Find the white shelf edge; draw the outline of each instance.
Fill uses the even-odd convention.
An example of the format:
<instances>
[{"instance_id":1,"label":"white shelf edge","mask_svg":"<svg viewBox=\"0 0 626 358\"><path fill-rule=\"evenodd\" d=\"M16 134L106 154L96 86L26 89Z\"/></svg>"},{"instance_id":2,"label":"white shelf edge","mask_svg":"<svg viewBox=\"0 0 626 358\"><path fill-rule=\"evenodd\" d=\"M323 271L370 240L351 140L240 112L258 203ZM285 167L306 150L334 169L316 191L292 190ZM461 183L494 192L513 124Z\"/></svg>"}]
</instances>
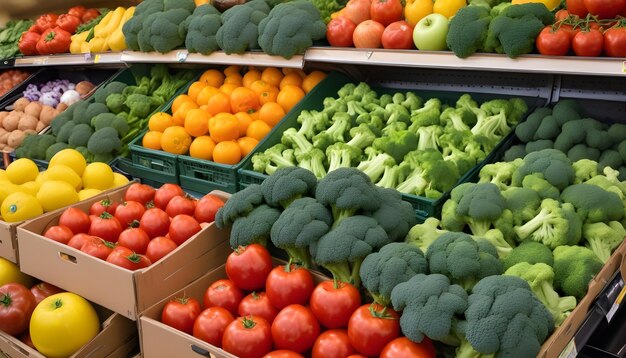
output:
<instances>
[{"instance_id":1,"label":"white shelf edge","mask_svg":"<svg viewBox=\"0 0 626 358\"><path fill-rule=\"evenodd\" d=\"M20 67L45 66L83 65L104 64L122 64L122 52L107 52L105 53L94 53L72 54L45 55L39 56L28 56L15 58L14 67Z\"/></svg>"},{"instance_id":2,"label":"white shelf edge","mask_svg":"<svg viewBox=\"0 0 626 358\"><path fill-rule=\"evenodd\" d=\"M190 53L186 50L176 50L164 54L156 53L149 53L128 51L124 51L121 58L122 62L131 63L175 63L198 64L248 65L300 68L304 68L304 56L300 55L288 59L278 56L272 56L259 52L247 52L243 54L226 54L222 51L217 51L208 55Z\"/></svg>"}]
</instances>

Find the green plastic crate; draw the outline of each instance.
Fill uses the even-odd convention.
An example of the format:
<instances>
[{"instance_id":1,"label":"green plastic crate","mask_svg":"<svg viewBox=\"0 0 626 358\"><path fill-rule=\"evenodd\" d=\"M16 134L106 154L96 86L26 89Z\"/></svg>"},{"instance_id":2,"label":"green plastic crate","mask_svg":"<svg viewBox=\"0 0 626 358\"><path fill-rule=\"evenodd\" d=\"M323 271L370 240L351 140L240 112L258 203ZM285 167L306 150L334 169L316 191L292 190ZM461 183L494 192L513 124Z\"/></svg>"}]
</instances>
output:
<instances>
[{"instance_id":1,"label":"green plastic crate","mask_svg":"<svg viewBox=\"0 0 626 358\"><path fill-rule=\"evenodd\" d=\"M179 184L178 159L178 155L172 154L166 152L144 148L141 144L145 131L142 135L134 139L129 145L131 153L132 171L132 175L140 179L145 179L160 183L168 183Z\"/></svg>"},{"instance_id":2,"label":"green plastic crate","mask_svg":"<svg viewBox=\"0 0 626 358\"><path fill-rule=\"evenodd\" d=\"M240 190L251 184L260 184L268 175L253 171L251 159L254 154L265 150L280 142L282 133L286 129L298 126L297 119L298 114L290 112L243 162L239 171L239 186ZM454 103L463 93L470 93L473 99L479 103L496 98L507 98L518 97L525 100L529 108L528 113L536 108L547 104L547 99L538 97L530 97L506 95L494 93L480 93L445 91L410 90L425 100L434 97L441 99L443 103ZM418 217L439 216L444 202L449 198L450 192L448 191L440 198L435 200L420 196L408 194L402 194L403 200L411 203ZM504 144L513 132L500 142L492 152L488 154L484 160L462 176L455 186L468 181L472 178L477 178L480 169L495 158L502 155L507 148ZM323 106L322 101L326 96L337 97L337 90L346 83L354 82L342 74L336 73L329 81L335 81L333 85L327 84L327 89L333 88L333 91L326 91L323 96L315 98L317 104L307 104L313 109L321 110ZM398 91L407 91L407 89L383 88L372 88L380 95L387 93L392 94Z\"/></svg>"}]
</instances>

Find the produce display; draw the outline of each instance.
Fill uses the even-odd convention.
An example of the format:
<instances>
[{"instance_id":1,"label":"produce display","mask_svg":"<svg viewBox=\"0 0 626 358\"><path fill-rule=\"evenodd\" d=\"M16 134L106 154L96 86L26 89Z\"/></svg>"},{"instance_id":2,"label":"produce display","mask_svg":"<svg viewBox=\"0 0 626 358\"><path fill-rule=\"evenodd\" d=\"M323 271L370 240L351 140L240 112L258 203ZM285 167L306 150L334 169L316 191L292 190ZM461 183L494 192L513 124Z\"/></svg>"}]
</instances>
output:
<instances>
[{"instance_id":1,"label":"produce display","mask_svg":"<svg viewBox=\"0 0 626 358\"><path fill-rule=\"evenodd\" d=\"M381 187L394 188L403 193L438 198L451 189L463 175L484 159L524 116L528 108L527 104L520 98L490 100L479 104L468 94L463 94L454 102L447 104L439 98L423 99L412 92L398 92L379 95L365 83L354 84L350 83L339 89L337 98L329 97L324 99L324 109L320 111L302 111L297 119L299 127L284 129L280 142L263 152L257 153L252 157L253 171L271 174L279 168L296 165L312 171L318 179L339 168L355 167L367 174L370 180Z\"/></svg>"},{"instance_id":2,"label":"produce display","mask_svg":"<svg viewBox=\"0 0 626 358\"><path fill-rule=\"evenodd\" d=\"M155 263L189 239L207 225L213 221L217 209L223 205L223 201L215 195L208 194L197 200L186 195L180 186L173 184L165 184L156 189L145 184L133 183L128 187L121 202L106 199L93 203L87 213L76 207L66 208L59 218L57 225L51 226L43 233L44 237L62 243L100 259L130 270L135 270L147 267Z\"/></svg>"},{"instance_id":3,"label":"produce display","mask_svg":"<svg viewBox=\"0 0 626 358\"><path fill-rule=\"evenodd\" d=\"M102 14L88 23L77 29L76 34L71 37L71 41L69 49L69 53L83 53L113 51L121 51L126 49L126 45L122 29L125 22L133 16L135 7L123 8L125 7L117 7L117 8Z\"/></svg>"},{"instance_id":4,"label":"produce display","mask_svg":"<svg viewBox=\"0 0 626 358\"><path fill-rule=\"evenodd\" d=\"M32 20L25 19L25 20L9 20L4 27L0 28L0 60L9 59L14 57L21 52L20 51L18 44L20 38L23 32L27 31L33 24ZM3 93L0 89L0 95Z\"/></svg>"},{"instance_id":5,"label":"produce display","mask_svg":"<svg viewBox=\"0 0 626 358\"><path fill-rule=\"evenodd\" d=\"M205 71L197 81L191 84L186 94L179 95L172 103L171 114L164 112L154 113L148 123L149 131L142 137L142 145L146 148L165 151L174 154L187 154L194 158L211 160L217 163L234 165L251 152L254 148L313 87L326 76L323 72L314 71L309 74L300 71L268 67L264 69L248 68L242 73L238 66L229 66L223 72L213 69Z\"/></svg>"},{"instance_id":6,"label":"produce display","mask_svg":"<svg viewBox=\"0 0 626 358\"><path fill-rule=\"evenodd\" d=\"M4 95L17 85L26 79L27 79L30 74L27 72L19 70L7 70L0 73L0 97Z\"/></svg>"}]
</instances>

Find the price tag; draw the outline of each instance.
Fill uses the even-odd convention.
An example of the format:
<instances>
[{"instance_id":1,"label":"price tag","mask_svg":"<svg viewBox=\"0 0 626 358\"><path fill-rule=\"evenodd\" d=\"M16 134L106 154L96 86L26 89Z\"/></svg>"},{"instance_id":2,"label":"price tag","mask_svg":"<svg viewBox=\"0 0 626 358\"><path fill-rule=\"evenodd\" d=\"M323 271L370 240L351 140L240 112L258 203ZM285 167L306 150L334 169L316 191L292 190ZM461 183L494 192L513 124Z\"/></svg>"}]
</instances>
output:
<instances>
[{"instance_id":1,"label":"price tag","mask_svg":"<svg viewBox=\"0 0 626 358\"><path fill-rule=\"evenodd\" d=\"M48 57L36 57L38 58L34 58L32 64L37 65L44 65L48 63Z\"/></svg>"},{"instance_id":2,"label":"price tag","mask_svg":"<svg viewBox=\"0 0 626 358\"><path fill-rule=\"evenodd\" d=\"M96 54L94 57L93 63L96 64L98 64L99 63L101 59L101 55L100 54Z\"/></svg>"},{"instance_id":3,"label":"price tag","mask_svg":"<svg viewBox=\"0 0 626 358\"><path fill-rule=\"evenodd\" d=\"M624 297L626 294L626 287L623 287L618 296L607 314L606 313L607 322L611 322L611 321L615 314L618 310Z\"/></svg>"},{"instance_id":4,"label":"price tag","mask_svg":"<svg viewBox=\"0 0 626 358\"><path fill-rule=\"evenodd\" d=\"M84 58L84 59L86 62L90 60L91 58L91 54L92 53L88 52L83 54Z\"/></svg>"},{"instance_id":5,"label":"price tag","mask_svg":"<svg viewBox=\"0 0 626 358\"><path fill-rule=\"evenodd\" d=\"M626 73L626 61L623 61L622 66L622 72L625 73Z\"/></svg>"},{"instance_id":6,"label":"price tag","mask_svg":"<svg viewBox=\"0 0 626 358\"><path fill-rule=\"evenodd\" d=\"M568 344L563 350L559 356L558 358L576 358L578 352L577 351L574 338L572 338Z\"/></svg>"},{"instance_id":7,"label":"price tag","mask_svg":"<svg viewBox=\"0 0 626 358\"><path fill-rule=\"evenodd\" d=\"M176 54L176 60L179 62L185 62L188 56L188 51L177 51Z\"/></svg>"}]
</instances>

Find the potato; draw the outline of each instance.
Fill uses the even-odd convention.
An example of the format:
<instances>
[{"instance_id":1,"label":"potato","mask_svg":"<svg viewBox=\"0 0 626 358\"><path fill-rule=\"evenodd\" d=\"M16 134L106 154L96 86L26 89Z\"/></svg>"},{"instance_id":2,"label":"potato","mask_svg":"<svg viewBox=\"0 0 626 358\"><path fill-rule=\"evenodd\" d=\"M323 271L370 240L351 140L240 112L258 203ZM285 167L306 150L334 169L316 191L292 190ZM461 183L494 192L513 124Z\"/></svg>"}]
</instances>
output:
<instances>
[{"instance_id":1,"label":"potato","mask_svg":"<svg viewBox=\"0 0 626 358\"><path fill-rule=\"evenodd\" d=\"M13 106L14 106L14 110L21 111L23 111L30 102L27 98L23 97L22 97L15 102Z\"/></svg>"},{"instance_id":2,"label":"potato","mask_svg":"<svg viewBox=\"0 0 626 358\"><path fill-rule=\"evenodd\" d=\"M18 129L24 131L29 129L31 130L35 130L38 122L39 122L38 118L28 114L24 114L20 120L18 124Z\"/></svg>"},{"instance_id":3,"label":"potato","mask_svg":"<svg viewBox=\"0 0 626 358\"><path fill-rule=\"evenodd\" d=\"M8 131L12 131L18 128L19 120L20 120L23 114L23 112L19 111L11 111L8 116L4 118L3 123L3 127Z\"/></svg>"},{"instance_id":4,"label":"potato","mask_svg":"<svg viewBox=\"0 0 626 358\"><path fill-rule=\"evenodd\" d=\"M4 132L0 132L0 143L6 144L8 139L8 137L11 132L5 131L7 130L2 129L3 131Z\"/></svg>"},{"instance_id":5,"label":"potato","mask_svg":"<svg viewBox=\"0 0 626 358\"><path fill-rule=\"evenodd\" d=\"M69 106L65 103L60 103L56 106L56 110L65 111L68 107Z\"/></svg>"},{"instance_id":6,"label":"potato","mask_svg":"<svg viewBox=\"0 0 626 358\"><path fill-rule=\"evenodd\" d=\"M9 135L7 141L8 146L15 148L19 146L22 142L25 136L24 132L20 130L13 130Z\"/></svg>"},{"instance_id":7,"label":"potato","mask_svg":"<svg viewBox=\"0 0 626 358\"><path fill-rule=\"evenodd\" d=\"M9 112L5 111L0 111L0 127L2 127L2 124L5 117L9 115Z\"/></svg>"},{"instance_id":8,"label":"potato","mask_svg":"<svg viewBox=\"0 0 626 358\"><path fill-rule=\"evenodd\" d=\"M57 114L55 109L51 106L43 105L40 113L39 120L43 122L46 126L50 125L50 124Z\"/></svg>"},{"instance_id":9,"label":"potato","mask_svg":"<svg viewBox=\"0 0 626 358\"><path fill-rule=\"evenodd\" d=\"M34 117L38 119L39 119L40 114L42 107L42 105L38 102L31 102L25 107L24 111L26 114Z\"/></svg>"},{"instance_id":10,"label":"potato","mask_svg":"<svg viewBox=\"0 0 626 358\"><path fill-rule=\"evenodd\" d=\"M38 134L40 132L47 127L47 125L41 121L38 121L35 130Z\"/></svg>"}]
</instances>

